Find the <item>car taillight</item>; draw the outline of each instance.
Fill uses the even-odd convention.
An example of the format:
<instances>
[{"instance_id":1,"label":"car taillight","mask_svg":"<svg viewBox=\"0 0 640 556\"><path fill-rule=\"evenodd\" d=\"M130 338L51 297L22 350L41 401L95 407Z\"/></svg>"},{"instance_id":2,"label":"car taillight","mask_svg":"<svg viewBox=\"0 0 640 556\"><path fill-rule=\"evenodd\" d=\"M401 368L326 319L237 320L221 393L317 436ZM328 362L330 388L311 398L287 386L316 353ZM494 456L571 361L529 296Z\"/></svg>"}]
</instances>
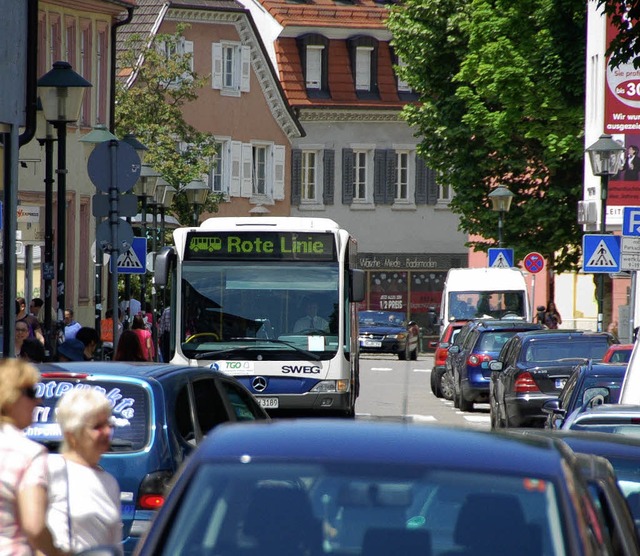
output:
<instances>
[{"instance_id":1,"label":"car taillight","mask_svg":"<svg viewBox=\"0 0 640 556\"><path fill-rule=\"evenodd\" d=\"M143 480L140 486L138 495L137 506L139 509L150 510L158 510L164 503L167 490L172 477L173 473L169 471L157 471L146 475Z\"/></svg>"},{"instance_id":2,"label":"car taillight","mask_svg":"<svg viewBox=\"0 0 640 556\"><path fill-rule=\"evenodd\" d=\"M484 362L488 362L492 360L492 357L486 354L472 354L468 357L467 364L470 366L479 366Z\"/></svg>"},{"instance_id":3,"label":"car taillight","mask_svg":"<svg viewBox=\"0 0 640 556\"><path fill-rule=\"evenodd\" d=\"M540 391L532 376L529 372L525 372L518 376L518 377L514 383L514 392L519 393L523 393L538 392Z\"/></svg>"},{"instance_id":4,"label":"car taillight","mask_svg":"<svg viewBox=\"0 0 640 556\"><path fill-rule=\"evenodd\" d=\"M446 360L448 352L447 349L438 349L436 350L435 359L435 364L441 366L445 365Z\"/></svg>"}]
</instances>

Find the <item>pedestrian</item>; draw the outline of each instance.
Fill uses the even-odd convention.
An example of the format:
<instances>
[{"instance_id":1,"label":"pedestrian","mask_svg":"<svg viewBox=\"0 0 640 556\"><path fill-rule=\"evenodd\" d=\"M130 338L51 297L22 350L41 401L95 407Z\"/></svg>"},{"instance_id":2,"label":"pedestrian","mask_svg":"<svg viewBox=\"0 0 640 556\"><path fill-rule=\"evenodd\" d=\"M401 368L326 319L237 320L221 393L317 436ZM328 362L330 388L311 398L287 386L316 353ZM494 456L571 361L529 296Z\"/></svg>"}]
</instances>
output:
<instances>
[{"instance_id":1,"label":"pedestrian","mask_svg":"<svg viewBox=\"0 0 640 556\"><path fill-rule=\"evenodd\" d=\"M23 320L18 320L15 324L14 352L16 357L20 354L24 340L29 339L29 327L27 323Z\"/></svg>"},{"instance_id":2,"label":"pedestrian","mask_svg":"<svg viewBox=\"0 0 640 556\"><path fill-rule=\"evenodd\" d=\"M84 345L84 360L89 361L94 360L94 354L100 342L100 338L98 333L95 328L89 327L81 327L76 334L76 340L81 341Z\"/></svg>"},{"instance_id":3,"label":"pedestrian","mask_svg":"<svg viewBox=\"0 0 640 556\"><path fill-rule=\"evenodd\" d=\"M40 298L36 297L31 300L29 308L30 310L30 314L36 318L40 324L42 329L44 321L44 316L41 310L45 302Z\"/></svg>"},{"instance_id":4,"label":"pedestrian","mask_svg":"<svg viewBox=\"0 0 640 556\"><path fill-rule=\"evenodd\" d=\"M74 311L71 309L66 309L64 313L64 334L65 340L69 340L75 338L78 331L83 326L74 319Z\"/></svg>"},{"instance_id":5,"label":"pedestrian","mask_svg":"<svg viewBox=\"0 0 640 556\"><path fill-rule=\"evenodd\" d=\"M171 318L171 307L167 306L163 311L158 324L160 353L163 362L167 362L171 359L170 348Z\"/></svg>"},{"instance_id":6,"label":"pedestrian","mask_svg":"<svg viewBox=\"0 0 640 556\"><path fill-rule=\"evenodd\" d=\"M558 325L562 324L562 320L560 314L557 310L554 302L549 300L545 313L545 318L544 323L547 328L552 329L557 329Z\"/></svg>"},{"instance_id":7,"label":"pedestrian","mask_svg":"<svg viewBox=\"0 0 640 556\"><path fill-rule=\"evenodd\" d=\"M121 335L118 341L115 355L113 360L116 361L144 362L146 360L144 356L140 342L136 333L132 330L124 330Z\"/></svg>"},{"instance_id":8,"label":"pedestrian","mask_svg":"<svg viewBox=\"0 0 640 556\"><path fill-rule=\"evenodd\" d=\"M26 323L29 329L29 337L36 337L44 346L44 337L41 326L36 317L27 311L26 301L24 297L20 297L16 299L16 321L20 320Z\"/></svg>"},{"instance_id":9,"label":"pedestrian","mask_svg":"<svg viewBox=\"0 0 640 556\"><path fill-rule=\"evenodd\" d=\"M16 353L16 356L29 362L34 363L42 363L45 359L45 347L35 338L25 338L22 344L20 351Z\"/></svg>"},{"instance_id":10,"label":"pedestrian","mask_svg":"<svg viewBox=\"0 0 640 556\"><path fill-rule=\"evenodd\" d=\"M48 503L47 484L47 452L44 447L26 438L21 431L31 424L33 411L39 403L36 387L39 380L39 373L33 365L18 359L4 359L0 364L0 553L4 556L32 556L36 549L47 555L58 556L66 554L55 547L51 533L46 524L46 515Z\"/></svg>"},{"instance_id":11,"label":"pedestrian","mask_svg":"<svg viewBox=\"0 0 640 556\"><path fill-rule=\"evenodd\" d=\"M59 362L84 361L84 353L85 345L79 340L75 338L65 341L57 347L57 359Z\"/></svg>"},{"instance_id":12,"label":"pedestrian","mask_svg":"<svg viewBox=\"0 0 640 556\"><path fill-rule=\"evenodd\" d=\"M100 338L102 342L110 343L112 346L114 341L113 334L113 309L108 309L105 314L105 319L102 320L100 324ZM123 313L121 309L118 309L118 321L116 325L118 338L123 329L122 321L123 319Z\"/></svg>"},{"instance_id":13,"label":"pedestrian","mask_svg":"<svg viewBox=\"0 0 640 556\"><path fill-rule=\"evenodd\" d=\"M131 329L137 336L141 345L143 355L147 361L153 361L155 356L155 352L153 344L152 335L145 323L142 315L136 315L133 319Z\"/></svg>"},{"instance_id":14,"label":"pedestrian","mask_svg":"<svg viewBox=\"0 0 640 556\"><path fill-rule=\"evenodd\" d=\"M109 450L114 426L112 419L112 404L104 394L97 389L72 389L61 397L56 408L56 418L63 435L61 454L51 454L48 458L50 507L47 516L47 523L54 536L55 544L64 550L75 553L99 546L115 547L121 555L122 526L120 504L120 489L114 477L100 467L99 462L102 455Z\"/></svg>"}]
</instances>

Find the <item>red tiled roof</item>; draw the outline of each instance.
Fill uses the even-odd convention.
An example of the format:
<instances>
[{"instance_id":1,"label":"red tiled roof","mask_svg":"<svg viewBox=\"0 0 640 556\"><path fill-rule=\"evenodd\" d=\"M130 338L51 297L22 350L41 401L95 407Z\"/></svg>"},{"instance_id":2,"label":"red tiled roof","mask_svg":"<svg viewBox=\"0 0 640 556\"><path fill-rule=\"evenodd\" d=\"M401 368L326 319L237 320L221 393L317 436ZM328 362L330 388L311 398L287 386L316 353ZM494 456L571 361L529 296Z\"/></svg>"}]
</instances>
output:
<instances>
[{"instance_id":1,"label":"red tiled roof","mask_svg":"<svg viewBox=\"0 0 640 556\"><path fill-rule=\"evenodd\" d=\"M353 4L336 2L335 0L310 0L305 3L295 3L285 0L261 0L262 5L282 26L327 27L346 27L356 29L382 29L386 27L385 21L389 12L385 6L371 0L355 0Z\"/></svg>"},{"instance_id":2,"label":"red tiled roof","mask_svg":"<svg viewBox=\"0 0 640 556\"><path fill-rule=\"evenodd\" d=\"M407 104L398 97L395 77L393 73L389 43L380 42L378 52L378 85L380 98L364 100L357 97L346 40L329 40L328 70L330 98L322 99L315 98L309 99L307 95L296 38L281 38L276 41L275 46L276 57L282 85L289 102L293 107L333 107L398 109Z\"/></svg>"}]
</instances>

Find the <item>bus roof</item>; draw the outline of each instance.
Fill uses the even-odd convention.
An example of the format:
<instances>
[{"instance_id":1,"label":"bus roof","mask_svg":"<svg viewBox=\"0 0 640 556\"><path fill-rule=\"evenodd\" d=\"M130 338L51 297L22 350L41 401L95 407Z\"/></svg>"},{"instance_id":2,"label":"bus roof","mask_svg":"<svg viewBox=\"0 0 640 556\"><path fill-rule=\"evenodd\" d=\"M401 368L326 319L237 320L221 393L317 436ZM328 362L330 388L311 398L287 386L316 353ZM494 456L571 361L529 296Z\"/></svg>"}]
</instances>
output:
<instances>
[{"instance_id":1,"label":"bus roof","mask_svg":"<svg viewBox=\"0 0 640 556\"><path fill-rule=\"evenodd\" d=\"M326 218L294 217L215 217L207 219L196 229L200 230L219 231L231 231L240 228L250 229L251 228L273 228L278 230L293 231L331 231L340 229L340 226L333 220Z\"/></svg>"}]
</instances>

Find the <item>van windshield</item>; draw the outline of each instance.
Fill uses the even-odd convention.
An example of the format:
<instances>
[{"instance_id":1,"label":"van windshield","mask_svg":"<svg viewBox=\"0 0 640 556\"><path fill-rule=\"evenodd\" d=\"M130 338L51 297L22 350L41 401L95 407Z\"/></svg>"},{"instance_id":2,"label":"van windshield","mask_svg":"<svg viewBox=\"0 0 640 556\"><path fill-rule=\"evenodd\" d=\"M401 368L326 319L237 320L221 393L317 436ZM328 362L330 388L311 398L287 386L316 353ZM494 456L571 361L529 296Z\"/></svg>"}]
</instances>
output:
<instances>
[{"instance_id":1,"label":"van windshield","mask_svg":"<svg viewBox=\"0 0 640 556\"><path fill-rule=\"evenodd\" d=\"M494 318L502 318L506 316L519 317L526 319L525 291L502 290L496 291L475 291L471 290L450 292L448 302L450 310L450 320L466 320L485 317Z\"/></svg>"}]
</instances>

